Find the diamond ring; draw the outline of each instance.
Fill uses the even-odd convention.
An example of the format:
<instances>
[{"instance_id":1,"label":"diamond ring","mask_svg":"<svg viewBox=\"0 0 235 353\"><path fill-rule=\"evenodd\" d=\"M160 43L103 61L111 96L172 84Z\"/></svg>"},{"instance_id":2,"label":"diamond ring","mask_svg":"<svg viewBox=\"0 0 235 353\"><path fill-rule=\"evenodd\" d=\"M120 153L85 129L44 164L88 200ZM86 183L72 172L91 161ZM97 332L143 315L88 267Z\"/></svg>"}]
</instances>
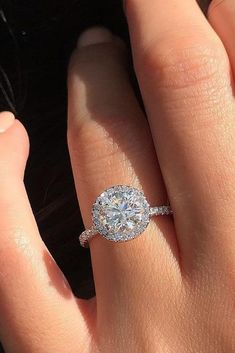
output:
<instances>
[{"instance_id":1,"label":"diamond ring","mask_svg":"<svg viewBox=\"0 0 235 353\"><path fill-rule=\"evenodd\" d=\"M98 197L93 205L92 214L93 225L91 229L85 230L79 237L81 246L85 247L89 247L89 242L95 235L100 234L108 240L116 242L121 242L130 240L135 238L145 231L148 225L152 216L165 215L170 215L173 213L170 206L166 206L150 207L144 194L137 189L129 186L119 185L118 186L114 186L106 190Z\"/></svg>"}]
</instances>

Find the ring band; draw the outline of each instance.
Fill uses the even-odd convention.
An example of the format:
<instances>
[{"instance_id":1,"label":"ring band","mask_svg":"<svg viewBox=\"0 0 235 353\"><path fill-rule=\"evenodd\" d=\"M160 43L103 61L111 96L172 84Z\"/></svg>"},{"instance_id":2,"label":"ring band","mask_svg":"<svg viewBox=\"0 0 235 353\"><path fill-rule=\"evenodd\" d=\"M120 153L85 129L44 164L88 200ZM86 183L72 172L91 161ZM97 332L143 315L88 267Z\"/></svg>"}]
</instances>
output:
<instances>
[{"instance_id":1,"label":"ring band","mask_svg":"<svg viewBox=\"0 0 235 353\"><path fill-rule=\"evenodd\" d=\"M91 228L84 231L79 237L81 246L85 247L89 247L89 242L95 235L99 234L108 240L116 242L121 242L130 240L135 238L144 232L148 225L152 216L167 215L172 215L173 213L170 206L164 206L150 207L144 193L135 188L123 185L117 185L106 190L98 197L93 205L92 212L92 218L93 224Z\"/></svg>"}]
</instances>

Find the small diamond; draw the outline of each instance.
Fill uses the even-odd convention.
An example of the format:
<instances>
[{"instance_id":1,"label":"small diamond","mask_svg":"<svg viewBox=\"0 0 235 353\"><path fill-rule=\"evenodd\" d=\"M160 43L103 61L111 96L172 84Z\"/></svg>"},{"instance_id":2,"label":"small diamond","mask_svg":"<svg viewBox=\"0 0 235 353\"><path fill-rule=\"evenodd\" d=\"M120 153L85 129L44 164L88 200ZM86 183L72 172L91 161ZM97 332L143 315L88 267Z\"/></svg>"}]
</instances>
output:
<instances>
[{"instance_id":1,"label":"small diamond","mask_svg":"<svg viewBox=\"0 0 235 353\"><path fill-rule=\"evenodd\" d=\"M150 207L143 193L135 188L127 186L115 186L108 189L101 194L96 200L93 206L93 221L95 229L108 240L116 241L126 241L134 238L141 234L146 228L149 223L149 217Z\"/></svg>"}]
</instances>

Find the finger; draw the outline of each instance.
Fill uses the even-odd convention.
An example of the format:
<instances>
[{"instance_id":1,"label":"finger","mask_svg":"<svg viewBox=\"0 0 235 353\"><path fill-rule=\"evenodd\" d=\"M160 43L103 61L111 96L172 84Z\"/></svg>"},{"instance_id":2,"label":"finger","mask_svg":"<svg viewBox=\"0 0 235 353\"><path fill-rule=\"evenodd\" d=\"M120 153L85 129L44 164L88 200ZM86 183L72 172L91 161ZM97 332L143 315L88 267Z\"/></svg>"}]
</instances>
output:
<instances>
[{"instance_id":1,"label":"finger","mask_svg":"<svg viewBox=\"0 0 235 353\"><path fill-rule=\"evenodd\" d=\"M209 254L221 259L221 249L226 248L227 255L234 243L232 206L235 201L234 181L235 177L235 148L234 139L235 133L234 104L231 86L229 62L225 51L219 39L202 14L195 0L186 1L178 0L173 1L166 0L163 5L161 1L126 0L126 11L130 30L135 66L146 108L159 161L173 210L175 214L174 218L182 256L182 264L198 261L197 254ZM203 255L204 261L210 261L210 257Z\"/></svg>"},{"instance_id":2,"label":"finger","mask_svg":"<svg viewBox=\"0 0 235 353\"><path fill-rule=\"evenodd\" d=\"M231 65L234 73L235 67L235 51L234 42L235 20L235 5L233 1L229 0L213 0L210 4L208 11L208 17L209 21L221 39L228 53Z\"/></svg>"},{"instance_id":3,"label":"finger","mask_svg":"<svg viewBox=\"0 0 235 353\"><path fill-rule=\"evenodd\" d=\"M130 84L126 69L126 53L123 44L104 29L92 29L84 34L79 41L79 45L73 56L70 66L68 84L68 142L76 187L84 222L86 227L91 227L91 207L96 198L106 189L114 185L130 185L143 190L151 204L166 203L166 197L153 146L148 124L137 102ZM95 237L90 244L96 289L99 318L106 320L107 325L115 326L120 325L121 314L128 305L128 312L124 315L135 315L136 309L135 300L131 301L130 293L135 293L140 304L139 296L144 295L144 286L162 279L162 273L172 273L156 295L163 295L162 291L178 278L178 270L172 250L175 254L175 241L171 218L167 217L160 217L151 223L146 232L134 240L123 243L114 243L106 240L100 236ZM140 305L138 310L147 310ZM125 329L119 326L118 331Z\"/></svg>"},{"instance_id":4,"label":"finger","mask_svg":"<svg viewBox=\"0 0 235 353\"><path fill-rule=\"evenodd\" d=\"M85 340L89 343L86 325L83 316L77 307L83 303L75 300L62 274L48 252L40 237L27 197L23 182L23 177L28 151L28 137L21 123L13 117L11 113L4 112L0 114L0 181L1 188L0 199L0 317L0 338L7 352L21 353L32 352L78 352Z\"/></svg>"}]
</instances>

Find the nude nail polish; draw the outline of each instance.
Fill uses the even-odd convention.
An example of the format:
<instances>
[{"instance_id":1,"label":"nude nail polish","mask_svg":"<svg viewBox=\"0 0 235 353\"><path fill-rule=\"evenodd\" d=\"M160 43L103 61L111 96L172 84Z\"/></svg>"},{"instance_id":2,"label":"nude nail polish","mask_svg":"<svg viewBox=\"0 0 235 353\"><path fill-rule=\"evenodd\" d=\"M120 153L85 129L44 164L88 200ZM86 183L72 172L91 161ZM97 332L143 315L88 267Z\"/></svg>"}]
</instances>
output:
<instances>
[{"instance_id":1,"label":"nude nail polish","mask_svg":"<svg viewBox=\"0 0 235 353\"><path fill-rule=\"evenodd\" d=\"M3 133L9 129L12 125L14 123L15 119L14 115L10 112L6 112L1 112L0 115L0 134Z\"/></svg>"},{"instance_id":2,"label":"nude nail polish","mask_svg":"<svg viewBox=\"0 0 235 353\"><path fill-rule=\"evenodd\" d=\"M91 45L105 43L112 42L113 38L113 34L107 29L102 27L92 27L83 32L80 36L78 40L77 45L79 47L83 47Z\"/></svg>"}]
</instances>

